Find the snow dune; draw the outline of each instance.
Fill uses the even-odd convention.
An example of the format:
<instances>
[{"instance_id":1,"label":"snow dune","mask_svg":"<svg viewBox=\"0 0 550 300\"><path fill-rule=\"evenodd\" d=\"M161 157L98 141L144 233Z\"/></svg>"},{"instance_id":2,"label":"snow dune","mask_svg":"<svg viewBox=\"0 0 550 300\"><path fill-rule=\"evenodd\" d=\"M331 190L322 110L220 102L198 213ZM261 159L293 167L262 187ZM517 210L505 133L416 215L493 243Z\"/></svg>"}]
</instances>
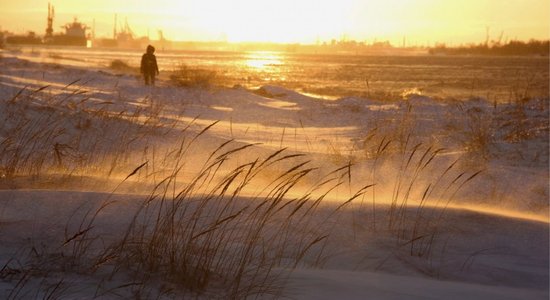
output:
<instances>
[{"instance_id":1,"label":"snow dune","mask_svg":"<svg viewBox=\"0 0 550 300\"><path fill-rule=\"evenodd\" d=\"M123 269L111 259L91 270L83 267L103 249L119 242L136 219L147 224L155 214L139 215L140 209L161 214L165 198L176 203L178 193L193 185L183 205L182 220L202 202L207 212L197 224L207 229L191 237L192 243L220 230L237 239L257 210L252 209L281 190L281 202L272 204L288 219L266 218L264 235L254 241L262 245L279 245L281 253L269 271L285 279L255 290L260 298L283 297L298 299L549 299L548 133L548 98L496 105L479 98L464 102L435 100L415 95L389 102L350 97L333 100L320 99L276 86L264 86L257 90L222 87L207 89L173 87L168 80L161 80L156 87L143 87L138 76L81 65L62 65L26 60L2 51L0 82L0 177L0 297L12 299L53 296L60 299L178 298L184 295L180 286L152 271L133 275L132 266L109 277L113 269ZM242 295L228 293L221 270L203 291L184 294L206 298ZM257 175L241 188L230 183L218 202L204 202L218 182L247 179L245 170ZM73 243L81 237L95 237L87 253L68 264ZM227 257L238 256L241 243L227 238ZM254 258L273 255L274 250L253 246ZM97 211L91 226L83 231L81 222ZM218 158L215 171L203 171L204 166ZM306 213L304 209L321 196L322 203ZM207 174L208 183L194 185L201 174ZM164 193L154 189L171 177Z\"/></svg>"}]
</instances>

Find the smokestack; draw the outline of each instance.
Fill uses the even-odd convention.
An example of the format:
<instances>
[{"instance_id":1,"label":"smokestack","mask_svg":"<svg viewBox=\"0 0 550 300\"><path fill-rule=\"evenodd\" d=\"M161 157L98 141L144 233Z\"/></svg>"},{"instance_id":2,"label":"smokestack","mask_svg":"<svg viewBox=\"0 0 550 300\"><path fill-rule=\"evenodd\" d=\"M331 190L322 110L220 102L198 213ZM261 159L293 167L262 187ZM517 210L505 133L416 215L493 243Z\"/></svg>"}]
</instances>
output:
<instances>
[{"instance_id":1,"label":"smokestack","mask_svg":"<svg viewBox=\"0 0 550 300\"><path fill-rule=\"evenodd\" d=\"M48 5L48 10L47 25L45 37L47 39L52 38L53 34L53 24L54 12L54 8L49 2Z\"/></svg>"},{"instance_id":2,"label":"smokestack","mask_svg":"<svg viewBox=\"0 0 550 300\"><path fill-rule=\"evenodd\" d=\"M113 39L116 39L117 37L117 14L115 14L114 19L113 37Z\"/></svg>"}]
</instances>

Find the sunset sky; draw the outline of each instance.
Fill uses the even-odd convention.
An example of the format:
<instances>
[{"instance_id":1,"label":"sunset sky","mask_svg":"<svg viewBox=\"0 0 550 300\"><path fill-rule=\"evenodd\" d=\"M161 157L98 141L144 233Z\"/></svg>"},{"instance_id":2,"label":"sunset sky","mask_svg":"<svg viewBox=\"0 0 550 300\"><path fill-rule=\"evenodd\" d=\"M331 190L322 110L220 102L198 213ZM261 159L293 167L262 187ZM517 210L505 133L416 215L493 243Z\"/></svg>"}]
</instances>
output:
<instances>
[{"instance_id":1,"label":"sunset sky","mask_svg":"<svg viewBox=\"0 0 550 300\"><path fill-rule=\"evenodd\" d=\"M120 24L126 20L137 35L149 35L153 39L157 39L157 30L162 29L166 37L173 40L188 40L203 41L226 40L233 42L252 41L315 43L343 37L363 41L388 40L399 46L405 36L409 44L432 44L436 42L444 42L448 44L477 43L485 40L486 28L490 28L490 37L497 40L502 31L504 39L548 39L550 35L550 1L546 0L347 0L198 0L193 1L175 0L124 0L120 1L106 0L51 0L57 11L53 29L60 31L60 26L71 21L75 16L92 28L94 18L96 36L111 37L116 12ZM48 0L0 0L0 29L21 33L31 30L43 35L46 24Z\"/></svg>"}]
</instances>

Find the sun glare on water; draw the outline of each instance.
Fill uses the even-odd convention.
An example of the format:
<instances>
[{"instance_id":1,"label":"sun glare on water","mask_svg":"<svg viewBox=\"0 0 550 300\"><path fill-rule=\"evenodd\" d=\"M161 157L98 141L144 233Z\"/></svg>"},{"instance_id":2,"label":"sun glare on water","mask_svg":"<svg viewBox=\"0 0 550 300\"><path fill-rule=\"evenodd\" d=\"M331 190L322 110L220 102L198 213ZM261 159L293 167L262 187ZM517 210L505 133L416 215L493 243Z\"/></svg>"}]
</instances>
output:
<instances>
[{"instance_id":1,"label":"sun glare on water","mask_svg":"<svg viewBox=\"0 0 550 300\"><path fill-rule=\"evenodd\" d=\"M266 69L273 66L280 65L284 62L281 54L273 52L261 51L256 52L252 52L248 54L245 63L247 67L260 70Z\"/></svg>"}]
</instances>

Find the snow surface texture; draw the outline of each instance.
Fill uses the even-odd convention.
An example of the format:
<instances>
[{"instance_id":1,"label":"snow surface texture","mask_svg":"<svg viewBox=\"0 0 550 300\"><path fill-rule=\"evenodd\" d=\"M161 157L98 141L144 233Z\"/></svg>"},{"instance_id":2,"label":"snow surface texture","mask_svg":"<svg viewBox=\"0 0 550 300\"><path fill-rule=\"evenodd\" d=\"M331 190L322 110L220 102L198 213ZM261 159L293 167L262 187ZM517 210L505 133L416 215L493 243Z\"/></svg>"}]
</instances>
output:
<instances>
[{"instance_id":1,"label":"snow surface texture","mask_svg":"<svg viewBox=\"0 0 550 300\"><path fill-rule=\"evenodd\" d=\"M87 210L96 209L107 201L115 202L99 212L90 230L106 245L119 240L153 187L170 174L174 163L167 160L185 136L200 136L187 152L178 181L189 182L219 145L229 140L235 148L255 144L226 160L224 177L234 167L264 158L281 149L312 165L316 170L284 196L299 199L326 174L338 169L335 187L303 225L322 237L322 259L318 260L321 242L314 242L275 295L301 299L548 299L549 278L548 237L548 155L549 99L520 99L513 103L496 105L479 98L463 102L443 102L412 94L406 99L387 102L359 98L319 99L274 86L264 86L259 89L176 87L162 79L156 87L143 86L138 76L113 71L24 60L4 51L0 60L0 116L2 123L0 134L0 210L0 298L92 298L179 297L178 288L164 289L164 284L149 280L147 288L138 289L130 274L109 277L110 263L92 270L83 267L89 254L67 263L71 237L88 234L78 230ZM235 198L234 213L256 200L273 176L293 166L285 163L268 168ZM223 284L217 282L199 297L224 297ZM273 270L289 270L292 258L285 256ZM267 224L266 234L277 230L275 224ZM297 244L289 243L286 248L302 249ZM92 245L90 253L100 249Z\"/></svg>"}]
</instances>

